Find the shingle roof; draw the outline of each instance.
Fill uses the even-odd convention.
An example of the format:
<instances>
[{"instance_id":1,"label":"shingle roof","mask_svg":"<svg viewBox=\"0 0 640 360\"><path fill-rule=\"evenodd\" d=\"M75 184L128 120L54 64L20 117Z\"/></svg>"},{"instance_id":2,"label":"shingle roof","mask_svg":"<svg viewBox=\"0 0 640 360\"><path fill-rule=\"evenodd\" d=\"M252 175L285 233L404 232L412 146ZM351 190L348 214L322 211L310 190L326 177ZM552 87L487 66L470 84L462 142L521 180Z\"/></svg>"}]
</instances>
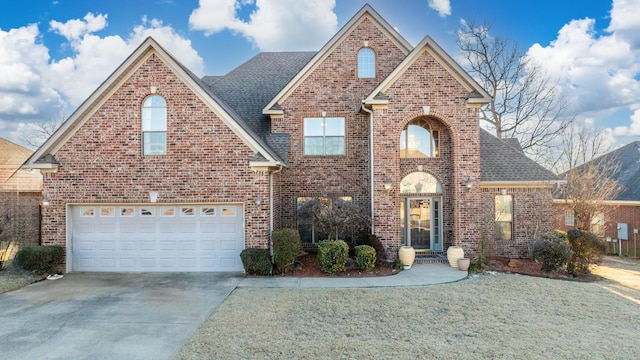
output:
<instances>
[{"instance_id":1,"label":"shingle roof","mask_svg":"<svg viewBox=\"0 0 640 360\"><path fill-rule=\"evenodd\" d=\"M270 131L269 119L262 114L262 109L307 63L316 53L312 52L262 52L224 76L204 76L202 81L214 95L232 109L235 114L273 149L286 162L288 147L288 137L274 138Z\"/></svg>"},{"instance_id":2,"label":"shingle roof","mask_svg":"<svg viewBox=\"0 0 640 360\"><path fill-rule=\"evenodd\" d=\"M39 171L19 170L20 166L31 156L32 151L28 149L4 139L0 138L0 190L40 191L42 187L42 176Z\"/></svg>"},{"instance_id":3,"label":"shingle roof","mask_svg":"<svg viewBox=\"0 0 640 360\"><path fill-rule=\"evenodd\" d=\"M609 163L615 161L620 169L614 173L609 175L610 178L618 182L622 189L615 199L608 199L611 200L640 201L640 141L635 141L628 144L608 153L593 160L589 163L595 163L596 167L600 163L605 162ZM566 176L566 172L563 176Z\"/></svg>"},{"instance_id":4,"label":"shingle roof","mask_svg":"<svg viewBox=\"0 0 640 360\"><path fill-rule=\"evenodd\" d=\"M521 148L512 147L512 140L508 139L499 139L481 128L480 140L481 176L481 181L488 182L520 182L543 181L557 181L561 179L558 176L525 155Z\"/></svg>"}]
</instances>

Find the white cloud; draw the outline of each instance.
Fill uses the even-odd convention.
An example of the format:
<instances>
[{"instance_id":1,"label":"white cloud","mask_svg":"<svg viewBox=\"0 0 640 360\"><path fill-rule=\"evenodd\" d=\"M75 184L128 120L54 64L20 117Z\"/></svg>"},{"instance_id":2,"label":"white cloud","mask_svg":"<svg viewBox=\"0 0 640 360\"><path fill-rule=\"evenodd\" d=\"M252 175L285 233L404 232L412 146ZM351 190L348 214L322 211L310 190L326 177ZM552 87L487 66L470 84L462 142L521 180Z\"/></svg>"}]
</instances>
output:
<instances>
[{"instance_id":1,"label":"white cloud","mask_svg":"<svg viewBox=\"0 0 640 360\"><path fill-rule=\"evenodd\" d=\"M82 36L102 30L107 26L107 19L108 15L101 14L95 15L91 13L87 13L83 19L71 19L64 23L53 20L50 23L51 30L63 36L70 41L74 41L80 39Z\"/></svg>"},{"instance_id":2,"label":"white cloud","mask_svg":"<svg viewBox=\"0 0 640 360\"><path fill-rule=\"evenodd\" d=\"M613 135L618 136L640 136L640 109L636 109L630 117L631 122L629 126L618 126L613 129Z\"/></svg>"},{"instance_id":3,"label":"white cloud","mask_svg":"<svg viewBox=\"0 0 640 360\"><path fill-rule=\"evenodd\" d=\"M68 113L88 97L145 38L151 36L196 74L201 76L204 72L204 64L202 59L193 48L190 40L184 38L171 27L163 25L160 20L143 18L140 25L134 27L128 37L112 36L99 36L94 33L106 28L107 14L88 14L82 19L72 19L65 22L50 21L50 31L61 35L68 41L61 46L69 49L71 54L65 58L51 61L49 54L49 49L41 42L42 37L36 24L6 31L0 30L0 99L0 127L15 143L23 143L21 137L32 131L32 123L58 119L60 112Z\"/></svg>"},{"instance_id":4,"label":"white cloud","mask_svg":"<svg viewBox=\"0 0 640 360\"><path fill-rule=\"evenodd\" d=\"M80 31L73 30L73 34L80 34L79 37L66 37L71 41L72 55L51 63L51 76L59 85L59 89L69 100L73 106L77 106L89 96L124 60L144 39L151 36L189 68L197 74L202 76L204 69L203 60L191 46L191 42L177 34L173 28L163 25L161 21L154 19L150 20L143 18L141 24L135 27L127 39L117 36L109 36L101 37L93 34L91 29L100 29L100 26L90 24L95 18L88 15L84 19L85 26L78 24L78 19L70 20L64 24L73 24L73 29L84 29ZM98 15L97 18L106 18L106 15Z\"/></svg>"},{"instance_id":5,"label":"white cloud","mask_svg":"<svg viewBox=\"0 0 640 360\"><path fill-rule=\"evenodd\" d=\"M255 0L255 10L250 14L248 22L243 20L236 14L245 6L253 5L253 1L225 0L200 0L199 7L191 13L189 21L191 29L204 31L207 36L224 30L229 30L240 34L249 40L262 51L301 50L317 50L337 31L337 17L333 10L335 6L335 0L322 1L314 0Z\"/></svg>"},{"instance_id":6,"label":"white cloud","mask_svg":"<svg viewBox=\"0 0 640 360\"><path fill-rule=\"evenodd\" d=\"M535 44L528 51L527 55L539 63L545 71L559 80L564 94L568 101L572 111L578 113L599 114L612 113L623 108L635 109L640 106L640 41L640 19L637 15L640 10L640 2L633 0L614 0L611 12L611 20L605 33L599 33L595 28L595 20L587 18L578 20L573 20L560 29L557 38L546 46ZM617 126L614 130L606 129L613 136L640 134L640 112L637 109L629 119L629 126Z\"/></svg>"},{"instance_id":7,"label":"white cloud","mask_svg":"<svg viewBox=\"0 0 640 360\"><path fill-rule=\"evenodd\" d=\"M451 11L450 0L429 0L428 2L428 6L432 9L438 12L440 17L445 17L449 15L451 15Z\"/></svg>"}]
</instances>

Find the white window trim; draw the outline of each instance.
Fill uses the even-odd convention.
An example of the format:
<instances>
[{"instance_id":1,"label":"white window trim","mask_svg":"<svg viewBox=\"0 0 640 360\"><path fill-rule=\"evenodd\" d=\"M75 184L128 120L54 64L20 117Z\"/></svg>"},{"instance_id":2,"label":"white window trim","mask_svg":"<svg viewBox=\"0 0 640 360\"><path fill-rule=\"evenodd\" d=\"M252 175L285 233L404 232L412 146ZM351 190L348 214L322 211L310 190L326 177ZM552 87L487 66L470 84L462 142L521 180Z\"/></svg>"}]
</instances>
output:
<instances>
[{"instance_id":1,"label":"white window trim","mask_svg":"<svg viewBox=\"0 0 640 360\"><path fill-rule=\"evenodd\" d=\"M346 156L346 119L343 117L307 117L303 119L303 148L304 156ZM311 136L306 134L306 121L312 119L323 119L323 136ZM343 126L343 135L339 136L326 135L326 119L341 119ZM319 138L322 137L323 143L323 150L322 154L306 154L306 144L307 138ZM326 140L328 138L342 138L343 147L342 148L343 150L341 154L327 154L326 151L327 151Z\"/></svg>"}]
</instances>

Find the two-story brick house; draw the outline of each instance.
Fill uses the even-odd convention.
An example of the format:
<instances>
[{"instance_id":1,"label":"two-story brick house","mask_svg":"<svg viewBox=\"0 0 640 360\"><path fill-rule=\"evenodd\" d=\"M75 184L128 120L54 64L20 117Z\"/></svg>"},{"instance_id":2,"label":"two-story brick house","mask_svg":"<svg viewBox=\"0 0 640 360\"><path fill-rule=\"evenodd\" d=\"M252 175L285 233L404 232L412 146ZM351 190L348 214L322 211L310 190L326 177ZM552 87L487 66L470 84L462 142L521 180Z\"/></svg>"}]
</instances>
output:
<instances>
[{"instance_id":1,"label":"two-story brick house","mask_svg":"<svg viewBox=\"0 0 640 360\"><path fill-rule=\"evenodd\" d=\"M261 53L224 76L196 77L150 37L89 97L27 163L45 173L43 194L49 204L43 211L42 237L45 243L67 246L67 271L215 271L242 270L239 253L245 247L268 247L270 230L286 227L299 228L305 241L321 240L312 225L298 218L299 206L313 197L339 197L360 205L372 219L371 230L379 237L392 258L402 244L443 252L451 245L460 245L471 254L476 251L489 222L490 235L497 237L494 253L509 256L523 256L531 229L526 223L542 213L539 229L551 229L551 187L558 178L527 158L514 143L497 139L479 128L478 108L491 100L488 95L463 69L427 35L415 48L367 4L318 52L289 52Z\"/></svg>"}]
</instances>

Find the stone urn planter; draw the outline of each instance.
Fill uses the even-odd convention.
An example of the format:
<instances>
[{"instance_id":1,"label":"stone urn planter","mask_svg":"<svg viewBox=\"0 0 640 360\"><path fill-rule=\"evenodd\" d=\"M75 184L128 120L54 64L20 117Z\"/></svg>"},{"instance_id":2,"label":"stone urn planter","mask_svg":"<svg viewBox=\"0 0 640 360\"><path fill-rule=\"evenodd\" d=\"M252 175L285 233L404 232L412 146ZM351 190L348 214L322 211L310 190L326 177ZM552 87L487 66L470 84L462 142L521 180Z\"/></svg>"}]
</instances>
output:
<instances>
[{"instance_id":1,"label":"stone urn planter","mask_svg":"<svg viewBox=\"0 0 640 360\"><path fill-rule=\"evenodd\" d=\"M447 258L449 263L451 267L457 268L459 267L458 262L459 259L464 258L464 252L462 247L458 246L450 246L447 250Z\"/></svg>"},{"instance_id":2,"label":"stone urn planter","mask_svg":"<svg viewBox=\"0 0 640 360\"><path fill-rule=\"evenodd\" d=\"M404 269L407 270L411 268L415 259L415 251L413 247L409 246L401 246L398 253L398 257L402 264Z\"/></svg>"},{"instance_id":3,"label":"stone urn planter","mask_svg":"<svg viewBox=\"0 0 640 360\"><path fill-rule=\"evenodd\" d=\"M470 259L468 258L462 258L458 259L458 266L459 270L464 271L468 271L468 270L470 266Z\"/></svg>"}]
</instances>

